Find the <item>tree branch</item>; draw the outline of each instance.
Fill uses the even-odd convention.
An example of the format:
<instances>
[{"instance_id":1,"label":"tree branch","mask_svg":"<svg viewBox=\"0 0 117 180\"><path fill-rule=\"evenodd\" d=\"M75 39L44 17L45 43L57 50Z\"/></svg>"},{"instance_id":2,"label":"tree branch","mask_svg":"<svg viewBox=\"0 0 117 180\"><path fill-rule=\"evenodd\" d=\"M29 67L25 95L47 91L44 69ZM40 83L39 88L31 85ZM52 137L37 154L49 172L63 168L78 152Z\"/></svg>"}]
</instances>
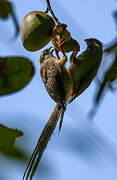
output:
<instances>
[{"instance_id":1,"label":"tree branch","mask_svg":"<svg viewBox=\"0 0 117 180\"><path fill-rule=\"evenodd\" d=\"M52 16L56 22L57 24L61 24L58 19L55 15L51 7L50 2L49 0L46 0L47 6L47 10L44 12L48 13L49 10Z\"/></svg>"}]
</instances>

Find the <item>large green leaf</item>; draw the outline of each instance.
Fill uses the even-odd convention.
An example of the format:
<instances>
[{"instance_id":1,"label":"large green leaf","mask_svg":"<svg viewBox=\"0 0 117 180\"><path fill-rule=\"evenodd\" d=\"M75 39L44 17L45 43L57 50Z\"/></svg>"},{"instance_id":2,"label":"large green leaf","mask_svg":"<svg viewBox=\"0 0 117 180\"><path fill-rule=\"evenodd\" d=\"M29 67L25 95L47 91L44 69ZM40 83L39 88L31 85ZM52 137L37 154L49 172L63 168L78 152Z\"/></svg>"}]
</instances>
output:
<instances>
[{"instance_id":1,"label":"large green leaf","mask_svg":"<svg viewBox=\"0 0 117 180\"><path fill-rule=\"evenodd\" d=\"M23 135L23 132L16 129L12 129L5 126L1 124L0 125L0 152L5 155L12 157L26 158L25 157L24 153L19 149L20 148L15 147L15 144L16 138Z\"/></svg>"},{"instance_id":2,"label":"large green leaf","mask_svg":"<svg viewBox=\"0 0 117 180\"><path fill-rule=\"evenodd\" d=\"M6 0L0 0L0 18L5 19L7 19L10 13L13 19L13 21L15 25L16 30L15 35L16 37L18 35L19 31L19 27L15 12L14 11L13 4L10 2Z\"/></svg>"},{"instance_id":3,"label":"large green leaf","mask_svg":"<svg viewBox=\"0 0 117 180\"><path fill-rule=\"evenodd\" d=\"M31 79L34 74L34 67L31 61L30 62L27 58L21 57L6 57L4 58L0 58L0 96L1 96L5 95L10 94L19 90L23 88Z\"/></svg>"}]
</instances>

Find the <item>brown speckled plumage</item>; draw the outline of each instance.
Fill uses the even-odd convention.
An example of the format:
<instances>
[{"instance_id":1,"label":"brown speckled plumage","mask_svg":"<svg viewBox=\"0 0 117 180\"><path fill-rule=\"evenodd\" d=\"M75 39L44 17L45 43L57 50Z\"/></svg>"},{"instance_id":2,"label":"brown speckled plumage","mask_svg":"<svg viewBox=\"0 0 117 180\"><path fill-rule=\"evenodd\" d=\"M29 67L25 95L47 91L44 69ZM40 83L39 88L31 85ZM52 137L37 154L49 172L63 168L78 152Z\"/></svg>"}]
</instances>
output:
<instances>
[{"instance_id":1,"label":"brown speckled plumage","mask_svg":"<svg viewBox=\"0 0 117 180\"><path fill-rule=\"evenodd\" d=\"M64 105L68 99L71 95L72 93L73 85L70 73L67 70L65 66L64 66L67 60L67 58L65 55L61 60L56 58L52 55L48 49L47 49L41 53L40 58L40 74L47 91L53 100L57 103Z\"/></svg>"}]
</instances>

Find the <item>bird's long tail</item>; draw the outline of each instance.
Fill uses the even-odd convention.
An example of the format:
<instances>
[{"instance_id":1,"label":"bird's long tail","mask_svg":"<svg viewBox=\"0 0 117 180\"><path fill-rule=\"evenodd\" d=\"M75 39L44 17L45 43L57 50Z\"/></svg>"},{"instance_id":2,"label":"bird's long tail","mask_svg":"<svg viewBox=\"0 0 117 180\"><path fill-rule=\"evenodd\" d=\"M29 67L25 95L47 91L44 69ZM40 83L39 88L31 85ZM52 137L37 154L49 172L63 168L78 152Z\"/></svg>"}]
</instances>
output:
<instances>
[{"instance_id":1,"label":"bird's long tail","mask_svg":"<svg viewBox=\"0 0 117 180\"><path fill-rule=\"evenodd\" d=\"M63 117L61 110L61 106L57 104L54 109L52 113L51 114L51 115L42 132L36 146L32 155L30 159L26 169L24 173L24 175L22 179L23 180L28 180L28 177L31 180L32 180L33 177L35 173L42 156L43 153L48 143L53 132L55 128L57 123L60 116L61 115Z\"/></svg>"},{"instance_id":2,"label":"bird's long tail","mask_svg":"<svg viewBox=\"0 0 117 180\"><path fill-rule=\"evenodd\" d=\"M59 133L60 131L62 126L64 115L64 113L66 109L66 105L65 104L62 108L60 105L60 113L61 111L60 115L60 119L59 128Z\"/></svg>"}]
</instances>

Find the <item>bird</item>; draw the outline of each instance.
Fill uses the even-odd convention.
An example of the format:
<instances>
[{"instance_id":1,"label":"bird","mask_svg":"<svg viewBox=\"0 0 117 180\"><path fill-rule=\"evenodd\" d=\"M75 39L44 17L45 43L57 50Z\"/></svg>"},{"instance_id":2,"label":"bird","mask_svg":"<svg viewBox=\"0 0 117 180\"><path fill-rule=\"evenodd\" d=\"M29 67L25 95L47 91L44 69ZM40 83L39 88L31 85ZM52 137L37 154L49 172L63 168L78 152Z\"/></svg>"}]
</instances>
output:
<instances>
[{"instance_id":1,"label":"bird","mask_svg":"<svg viewBox=\"0 0 117 180\"><path fill-rule=\"evenodd\" d=\"M67 57L65 56L64 55L62 59L59 59L53 56L52 51L49 50L52 48L47 48L49 49L45 49L40 55L39 62L40 60L40 74L43 82L47 91L50 96L56 103L56 105L54 109L51 114L51 115L44 128L41 134L34 151L30 159L26 169L23 176L22 180L30 178L30 180L32 179L34 175L40 161L43 153L53 132L60 117L59 132L60 132L62 124L64 112L66 108L66 103L72 93L73 85L72 79L70 74L67 70L65 66L66 60L67 62Z\"/></svg>"},{"instance_id":2,"label":"bird","mask_svg":"<svg viewBox=\"0 0 117 180\"><path fill-rule=\"evenodd\" d=\"M67 101L71 95L72 94L73 86L73 82L70 74L65 66L65 64L67 61L67 56L65 55L63 55L62 59L59 59L54 56L50 50L52 48L47 48L49 49L45 49L41 54L39 59L40 63L40 74L43 82L48 93L53 100L58 104L59 104L60 109L59 107L58 111L61 111L60 120L59 131L60 131L62 124L64 112L66 109L66 105Z\"/></svg>"},{"instance_id":3,"label":"bird","mask_svg":"<svg viewBox=\"0 0 117 180\"><path fill-rule=\"evenodd\" d=\"M59 24L54 27L53 30L51 37L52 42L55 48L56 56L57 54L58 59L60 59L59 55L58 54L59 50L60 51L65 55L65 53L73 51L72 55L75 55L76 56L78 52L79 50L80 52L80 46L78 42L74 39L72 37L70 33L67 29L67 25L63 23L61 24Z\"/></svg>"},{"instance_id":4,"label":"bird","mask_svg":"<svg viewBox=\"0 0 117 180\"><path fill-rule=\"evenodd\" d=\"M69 103L70 103L76 98L84 92L90 85L92 81L96 75L100 66L102 60L103 52L103 48L102 43L98 40L94 38L84 39L85 43L86 41L87 46L86 50L78 56L77 57L73 56L70 57L70 62L71 62L70 66L68 70L71 75L73 82L73 93L70 99L69 98Z\"/></svg>"}]
</instances>

